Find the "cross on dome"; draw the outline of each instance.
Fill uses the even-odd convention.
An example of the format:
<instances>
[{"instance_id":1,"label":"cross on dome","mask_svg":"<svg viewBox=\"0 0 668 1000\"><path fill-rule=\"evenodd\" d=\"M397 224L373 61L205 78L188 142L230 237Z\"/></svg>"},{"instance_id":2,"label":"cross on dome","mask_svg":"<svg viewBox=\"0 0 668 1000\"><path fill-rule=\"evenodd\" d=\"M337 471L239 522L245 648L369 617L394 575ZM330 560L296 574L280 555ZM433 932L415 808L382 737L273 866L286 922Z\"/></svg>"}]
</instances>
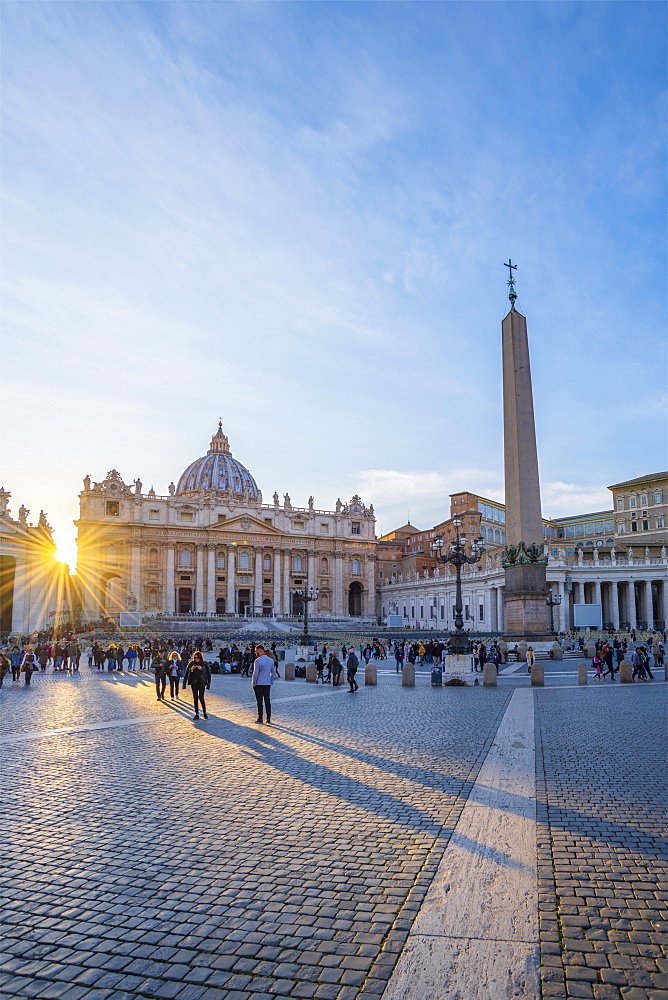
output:
<instances>
[{"instance_id":1,"label":"cross on dome","mask_svg":"<svg viewBox=\"0 0 668 1000\"><path fill-rule=\"evenodd\" d=\"M210 447L208 454L220 453L224 454L231 455L228 438L223 432L222 427L222 419L219 419L218 430L212 437Z\"/></svg>"}]
</instances>

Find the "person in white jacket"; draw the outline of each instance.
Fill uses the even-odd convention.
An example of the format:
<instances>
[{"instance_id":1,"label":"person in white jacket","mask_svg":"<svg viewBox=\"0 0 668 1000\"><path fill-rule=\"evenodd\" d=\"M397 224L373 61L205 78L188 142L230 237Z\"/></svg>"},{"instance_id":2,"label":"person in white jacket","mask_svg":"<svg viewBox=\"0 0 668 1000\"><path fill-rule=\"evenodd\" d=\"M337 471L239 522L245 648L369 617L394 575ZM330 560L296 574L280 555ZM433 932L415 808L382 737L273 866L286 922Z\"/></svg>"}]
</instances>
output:
<instances>
[{"instance_id":1,"label":"person in white jacket","mask_svg":"<svg viewBox=\"0 0 668 1000\"><path fill-rule=\"evenodd\" d=\"M257 704L258 717L256 723L263 724L263 708L266 715L267 724L271 724L271 704L270 695L272 682L278 676L274 659L267 655L262 645L256 645L255 650L256 655L252 675L252 684Z\"/></svg>"}]
</instances>

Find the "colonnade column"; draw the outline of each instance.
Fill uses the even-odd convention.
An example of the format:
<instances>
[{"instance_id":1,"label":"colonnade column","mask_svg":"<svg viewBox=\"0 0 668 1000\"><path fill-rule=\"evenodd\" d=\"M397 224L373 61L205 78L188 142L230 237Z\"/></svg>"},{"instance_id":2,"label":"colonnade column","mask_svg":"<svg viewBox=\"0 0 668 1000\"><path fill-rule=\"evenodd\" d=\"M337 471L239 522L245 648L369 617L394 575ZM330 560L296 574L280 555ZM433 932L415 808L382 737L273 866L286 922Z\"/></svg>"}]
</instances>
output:
<instances>
[{"instance_id":1,"label":"colonnade column","mask_svg":"<svg viewBox=\"0 0 668 1000\"><path fill-rule=\"evenodd\" d=\"M653 629L654 625L654 617L652 595L652 581L649 580L644 581L645 593L645 621L646 619L648 629Z\"/></svg>"},{"instance_id":2,"label":"colonnade column","mask_svg":"<svg viewBox=\"0 0 668 1000\"><path fill-rule=\"evenodd\" d=\"M163 598L164 611L167 613L174 613L175 609L175 550L173 545L168 545L166 555L166 565L165 592Z\"/></svg>"},{"instance_id":3,"label":"colonnade column","mask_svg":"<svg viewBox=\"0 0 668 1000\"><path fill-rule=\"evenodd\" d=\"M557 592L561 597L561 602L557 609L558 631L566 631L568 628L567 622L568 618L569 604L569 596L567 591L565 582L559 582L557 585Z\"/></svg>"},{"instance_id":4,"label":"colonnade column","mask_svg":"<svg viewBox=\"0 0 668 1000\"><path fill-rule=\"evenodd\" d=\"M497 587L497 629L501 632L505 627L505 619L504 596L504 587Z\"/></svg>"},{"instance_id":5,"label":"colonnade column","mask_svg":"<svg viewBox=\"0 0 668 1000\"><path fill-rule=\"evenodd\" d=\"M202 545L196 545L196 581L195 604L195 611L198 613L205 610L204 603L204 550Z\"/></svg>"},{"instance_id":6,"label":"colonnade column","mask_svg":"<svg viewBox=\"0 0 668 1000\"><path fill-rule=\"evenodd\" d=\"M334 563L335 561L334 592L334 615L343 615L343 557L341 553L335 553Z\"/></svg>"},{"instance_id":7,"label":"colonnade column","mask_svg":"<svg viewBox=\"0 0 668 1000\"><path fill-rule=\"evenodd\" d=\"M661 585L662 589L663 627L664 631L668 626L668 588L665 577Z\"/></svg>"},{"instance_id":8,"label":"colonnade column","mask_svg":"<svg viewBox=\"0 0 668 1000\"><path fill-rule=\"evenodd\" d=\"M281 580L280 576L281 570L281 553L275 549L273 553L273 613L275 617L281 614Z\"/></svg>"},{"instance_id":9,"label":"colonnade column","mask_svg":"<svg viewBox=\"0 0 668 1000\"><path fill-rule=\"evenodd\" d=\"M254 579L254 605L255 613L262 613L263 579L263 554L261 550L256 550L255 556Z\"/></svg>"},{"instance_id":10,"label":"colonnade column","mask_svg":"<svg viewBox=\"0 0 668 1000\"><path fill-rule=\"evenodd\" d=\"M25 559L15 559L15 567L12 606L12 631L17 632L22 632L26 631L26 624L25 620L29 609L29 601L27 592L27 588L29 580L26 563Z\"/></svg>"},{"instance_id":11,"label":"colonnade column","mask_svg":"<svg viewBox=\"0 0 668 1000\"><path fill-rule=\"evenodd\" d=\"M215 602L215 545L209 545L207 548L207 587L206 610L208 614L214 614L216 609Z\"/></svg>"},{"instance_id":12,"label":"colonnade column","mask_svg":"<svg viewBox=\"0 0 668 1000\"><path fill-rule=\"evenodd\" d=\"M636 602L635 587L634 580L629 580L627 584L627 592L628 614L630 627L634 630L637 626Z\"/></svg>"},{"instance_id":13,"label":"colonnade column","mask_svg":"<svg viewBox=\"0 0 668 1000\"><path fill-rule=\"evenodd\" d=\"M133 542L131 546L130 586L130 591L134 596L136 600L136 609L141 610L142 604L141 585L140 581L141 577L141 545L137 542Z\"/></svg>"},{"instance_id":14,"label":"colonnade column","mask_svg":"<svg viewBox=\"0 0 668 1000\"><path fill-rule=\"evenodd\" d=\"M317 585L316 558L315 553L308 553L308 582L309 586L313 586L315 588Z\"/></svg>"},{"instance_id":15,"label":"colonnade column","mask_svg":"<svg viewBox=\"0 0 668 1000\"><path fill-rule=\"evenodd\" d=\"M616 580L610 583L611 616L614 630L619 630L620 621L618 584Z\"/></svg>"},{"instance_id":16,"label":"colonnade column","mask_svg":"<svg viewBox=\"0 0 668 1000\"><path fill-rule=\"evenodd\" d=\"M227 552L227 584L226 607L226 613L231 614L236 614L236 601L235 578L236 568L235 547L229 544Z\"/></svg>"},{"instance_id":17,"label":"colonnade column","mask_svg":"<svg viewBox=\"0 0 668 1000\"><path fill-rule=\"evenodd\" d=\"M283 614L290 615L291 611L290 579L291 557L291 550L286 550L283 555L283 593L282 597L283 603Z\"/></svg>"},{"instance_id":18,"label":"colonnade column","mask_svg":"<svg viewBox=\"0 0 668 1000\"><path fill-rule=\"evenodd\" d=\"M601 606L601 612L603 612L602 601L602 596L601 585L600 581L594 581L594 598L593 603Z\"/></svg>"}]
</instances>

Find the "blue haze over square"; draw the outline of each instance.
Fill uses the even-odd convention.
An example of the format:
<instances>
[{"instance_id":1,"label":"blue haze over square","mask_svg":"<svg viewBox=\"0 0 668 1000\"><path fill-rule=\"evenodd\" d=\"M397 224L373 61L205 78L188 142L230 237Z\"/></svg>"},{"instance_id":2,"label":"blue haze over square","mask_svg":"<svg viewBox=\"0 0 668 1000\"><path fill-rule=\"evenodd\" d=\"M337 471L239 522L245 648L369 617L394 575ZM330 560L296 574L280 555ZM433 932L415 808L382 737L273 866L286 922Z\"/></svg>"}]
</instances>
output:
<instances>
[{"instance_id":1,"label":"blue haze over square","mask_svg":"<svg viewBox=\"0 0 668 1000\"><path fill-rule=\"evenodd\" d=\"M289 492L294 504L327 507L357 491L374 504L383 532L407 519L423 528L448 514L448 492L467 488L500 500L503 495L500 326L507 304L503 260L517 261L518 307L528 318L545 516L607 508L607 484L666 467L665 5L653 3L235 4L4 3L3 8L3 480L13 505L46 510L64 556L73 563L73 519L84 474L100 480L111 467L161 493L206 447L220 415L234 455L250 469L264 494Z\"/></svg>"}]
</instances>

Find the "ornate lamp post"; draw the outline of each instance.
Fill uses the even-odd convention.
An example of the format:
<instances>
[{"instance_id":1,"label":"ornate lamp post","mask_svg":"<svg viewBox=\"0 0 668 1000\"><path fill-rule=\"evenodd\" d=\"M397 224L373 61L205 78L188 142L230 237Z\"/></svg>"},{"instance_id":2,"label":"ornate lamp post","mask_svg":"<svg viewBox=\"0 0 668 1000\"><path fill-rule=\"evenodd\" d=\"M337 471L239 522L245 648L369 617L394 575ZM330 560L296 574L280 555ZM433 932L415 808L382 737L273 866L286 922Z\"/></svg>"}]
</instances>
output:
<instances>
[{"instance_id":1,"label":"ornate lamp post","mask_svg":"<svg viewBox=\"0 0 668 1000\"><path fill-rule=\"evenodd\" d=\"M450 652L454 654L466 654L468 650L468 638L464 630L461 579L461 567L466 564L473 564L479 561L485 550L483 539L479 537L471 541L471 551L468 555L465 550L467 539L465 534L459 532L463 522L457 516L452 519L452 523L455 529L455 540L450 545L450 550L443 555L444 540L442 535L437 535L431 546L432 552L437 562L442 563L451 563L455 566L456 574L455 630L450 632Z\"/></svg>"},{"instance_id":2,"label":"ornate lamp post","mask_svg":"<svg viewBox=\"0 0 668 1000\"><path fill-rule=\"evenodd\" d=\"M554 613L553 609L561 604L562 600L562 594L554 594L551 588L548 591L548 596L546 599L546 603L550 610L550 631L555 634L554 623Z\"/></svg>"},{"instance_id":3,"label":"ornate lamp post","mask_svg":"<svg viewBox=\"0 0 668 1000\"><path fill-rule=\"evenodd\" d=\"M316 600L319 594L319 588L307 587L303 589L296 589L292 591L293 595L301 598L303 605L303 625L302 644L308 646L311 641L308 631L308 606L310 602Z\"/></svg>"}]
</instances>

